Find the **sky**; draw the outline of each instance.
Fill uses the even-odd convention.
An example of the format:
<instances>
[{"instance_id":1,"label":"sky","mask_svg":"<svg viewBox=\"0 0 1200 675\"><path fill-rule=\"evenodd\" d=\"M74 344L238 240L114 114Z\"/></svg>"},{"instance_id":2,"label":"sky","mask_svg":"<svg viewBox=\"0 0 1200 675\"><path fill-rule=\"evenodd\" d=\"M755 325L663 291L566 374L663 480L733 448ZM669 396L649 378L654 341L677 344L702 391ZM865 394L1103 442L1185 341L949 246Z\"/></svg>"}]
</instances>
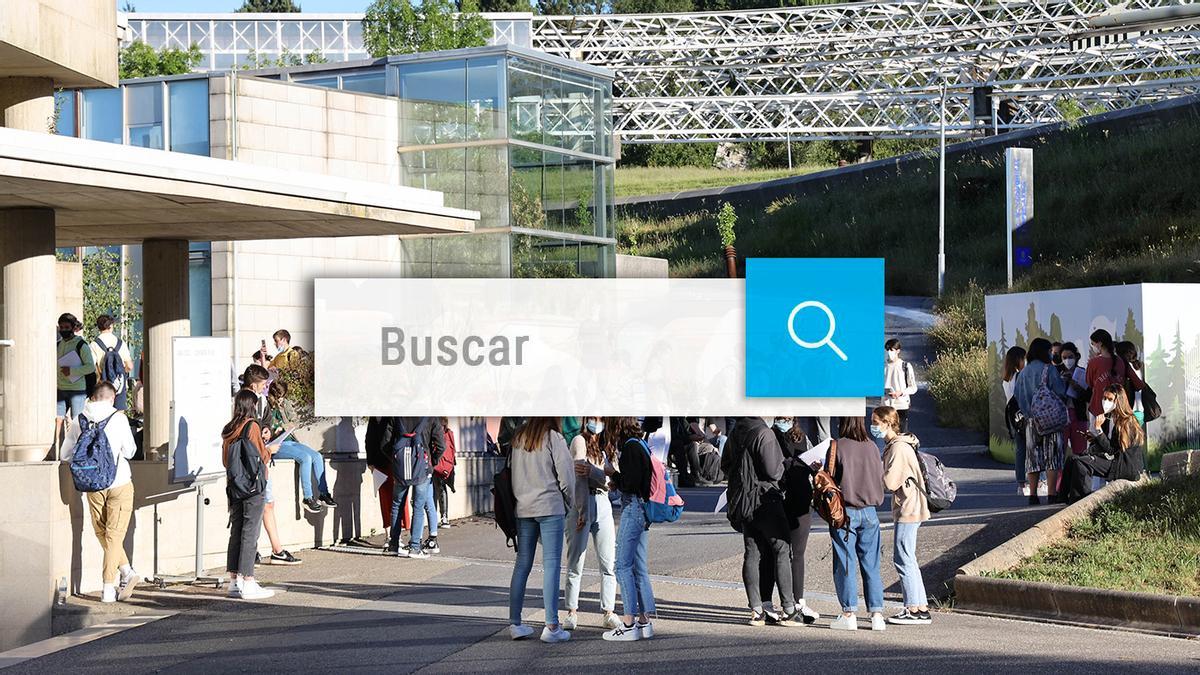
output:
<instances>
[{"instance_id":1,"label":"sky","mask_svg":"<svg viewBox=\"0 0 1200 675\"><path fill-rule=\"evenodd\" d=\"M242 0L130 0L138 12L232 12L242 5ZM322 13L335 12L362 12L371 0L298 0L304 12ZM116 5L120 8L125 4L125 0L119 0Z\"/></svg>"}]
</instances>

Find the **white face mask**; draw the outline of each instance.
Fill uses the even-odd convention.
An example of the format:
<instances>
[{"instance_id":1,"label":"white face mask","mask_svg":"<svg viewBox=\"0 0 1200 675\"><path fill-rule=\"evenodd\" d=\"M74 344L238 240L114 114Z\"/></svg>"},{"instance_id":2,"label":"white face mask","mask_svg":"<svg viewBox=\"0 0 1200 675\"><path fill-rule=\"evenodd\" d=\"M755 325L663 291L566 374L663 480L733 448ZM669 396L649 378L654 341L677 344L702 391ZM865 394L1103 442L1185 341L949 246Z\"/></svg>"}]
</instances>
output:
<instances>
[{"instance_id":1,"label":"white face mask","mask_svg":"<svg viewBox=\"0 0 1200 675\"><path fill-rule=\"evenodd\" d=\"M1104 400L1102 403L1102 409L1105 414L1111 413L1115 407L1115 401L1111 400Z\"/></svg>"},{"instance_id":2,"label":"white face mask","mask_svg":"<svg viewBox=\"0 0 1200 675\"><path fill-rule=\"evenodd\" d=\"M889 362L896 362L899 358L899 350L888 350L886 353L886 357Z\"/></svg>"},{"instance_id":3,"label":"white face mask","mask_svg":"<svg viewBox=\"0 0 1200 675\"><path fill-rule=\"evenodd\" d=\"M1063 360L1064 365L1069 369L1073 369L1076 365L1078 361L1074 358L1067 358Z\"/></svg>"}]
</instances>

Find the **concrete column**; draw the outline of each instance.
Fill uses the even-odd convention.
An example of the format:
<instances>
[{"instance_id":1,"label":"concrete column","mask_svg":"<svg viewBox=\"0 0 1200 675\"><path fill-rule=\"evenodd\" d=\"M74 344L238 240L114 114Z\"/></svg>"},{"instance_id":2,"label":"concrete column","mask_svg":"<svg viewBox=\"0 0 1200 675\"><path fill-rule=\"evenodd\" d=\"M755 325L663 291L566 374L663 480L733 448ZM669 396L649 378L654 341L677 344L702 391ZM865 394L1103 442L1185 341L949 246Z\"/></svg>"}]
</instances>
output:
<instances>
[{"instance_id":1,"label":"concrete column","mask_svg":"<svg viewBox=\"0 0 1200 675\"><path fill-rule=\"evenodd\" d=\"M56 355L55 340L56 320L55 215L52 209L0 209L0 339L13 340L13 346L0 348L0 383L3 393L0 460L9 462L42 461L51 449L54 426L54 406L56 398Z\"/></svg>"},{"instance_id":2,"label":"concrete column","mask_svg":"<svg viewBox=\"0 0 1200 675\"><path fill-rule=\"evenodd\" d=\"M3 127L33 131L48 132L50 123L54 113L54 90L53 81L48 78L24 77L0 78L0 111L2 115L0 122Z\"/></svg>"},{"instance_id":3,"label":"concrete column","mask_svg":"<svg viewBox=\"0 0 1200 675\"><path fill-rule=\"evenodd\" d=\"M146 240L143 246L143 295L145 360L144 364L145 406L144 446L148 458L165 457L170 435L170 406L172 399L172 337L190 335L188 266L188 240Z\"/></svg>"}]
</instances>

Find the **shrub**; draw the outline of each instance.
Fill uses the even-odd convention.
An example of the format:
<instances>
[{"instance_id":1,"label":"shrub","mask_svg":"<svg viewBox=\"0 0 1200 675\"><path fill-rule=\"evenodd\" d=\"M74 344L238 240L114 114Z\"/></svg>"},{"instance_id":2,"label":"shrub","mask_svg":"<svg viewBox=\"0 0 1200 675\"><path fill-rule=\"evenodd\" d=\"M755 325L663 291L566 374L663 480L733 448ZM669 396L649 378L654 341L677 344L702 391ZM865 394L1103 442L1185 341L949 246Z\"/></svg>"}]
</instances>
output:
<instances>
[{"instance_id":1,"label":"shrub","mask_svg":"<svg viewBox=\"0 0 1200 675\"><path fill-rule=\"evenodd\" d=\"M302 356L290 360L286 366L279 368L278 375L280 381L287 385L287 398L295 406L298 417L301 424L306 424L314 420L314 356L312 352L305 352Z\"/></svg>"},{"instance_id":2,"label":"shrub","mask_svg":"<svg viewBox=\"0 0 1200 675\"><path fill-rule=\"evenodd\" d=\"M976 348L959 351L948 351L940 353L927 369L930 393L935 401L939 425L982 431L987 431L989 422L987 357L986 350Z\"/></svg>"},{"instance_id":3,"label":"shrub","mask_svg":"<svg viewBox=\"0 0 1200 675\"><path fill-rule=\"evenodd\" d=\"M733 246L736 239L735 227L737 220L737 215L733 206L729 202L724 202L717 216L717 228L721 241L722 246L726 247Z\"/></svg>"},{"instance_id":4,"label":"shrub","mask_svg":"<svg viewBox=\"0 0 1200 675\"><path fill-rule=\"evenodd\" d=\"M940 312L937 321L927 332L934 350L936 354L959 352L985 349L985 327L963 307L955 306Z\"/></svg>"}]
</instances>

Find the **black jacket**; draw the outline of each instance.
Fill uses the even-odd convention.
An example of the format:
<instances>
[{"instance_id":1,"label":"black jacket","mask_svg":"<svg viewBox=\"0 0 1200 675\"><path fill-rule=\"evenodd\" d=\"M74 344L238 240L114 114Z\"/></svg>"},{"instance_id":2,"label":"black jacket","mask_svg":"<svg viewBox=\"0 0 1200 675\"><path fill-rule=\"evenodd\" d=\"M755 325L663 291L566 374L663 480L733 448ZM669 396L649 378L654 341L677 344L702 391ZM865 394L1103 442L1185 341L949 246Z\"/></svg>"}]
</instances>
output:
<instances>
[{"instance_id":1,"label":"black jacket","mask_svg":"<svg viewBox=\"0 0 1200 675\"><path fill-rule=\"evenodd\" d=\"M620 448L617 471L612 477L614 483L622 493L638 495L644 500L649 500L652 466L649 454L633 439L628 439Z\"/></svg>"},{"instance_id":2,"label":"black jacket","mask_svg":"<svg viewBox=\"0 0 1200 675\"><path fill-rule=\"evenodd\" d=\"M764 500L781 499L780 482L784 475L783 453L771 428L759 417L740 417L725 446L722 458L722 469L728 480L727 496L728 504L728 516L734 527L740 531L740 523L753 519Z\"/></svg>"},{"instance_id":3,"label":"black jacket","mask_svg":"<svg viewBox=\"0 0 1200 675\"><path fill-rule=\"evenodd\" d=\"M1124 449L1115 438L1110 438L1110 424L1106 424L1105 434L1092 437L1093 451L1108 455L1114 455L1114 461L1105 479L1114 480L1122 479L1136 481L1144 470L1145 456L1145 442Z\"/></svg>"},{"instance_id":4,"label":"black jacket","mask_svg":"<svg viewBox=\"0 0 1200 675\"><path fill-rule=\"evenodd\" d=\"M798 456L811 448L807 438L802 435L799 441L794 440L790 434L785 434L773 428L778 443L783 454L784 475L782 481L785 510L791 521L810 512L813 492L812 479L812 470L800 460Z\"/></svg>"}]
</instances>

